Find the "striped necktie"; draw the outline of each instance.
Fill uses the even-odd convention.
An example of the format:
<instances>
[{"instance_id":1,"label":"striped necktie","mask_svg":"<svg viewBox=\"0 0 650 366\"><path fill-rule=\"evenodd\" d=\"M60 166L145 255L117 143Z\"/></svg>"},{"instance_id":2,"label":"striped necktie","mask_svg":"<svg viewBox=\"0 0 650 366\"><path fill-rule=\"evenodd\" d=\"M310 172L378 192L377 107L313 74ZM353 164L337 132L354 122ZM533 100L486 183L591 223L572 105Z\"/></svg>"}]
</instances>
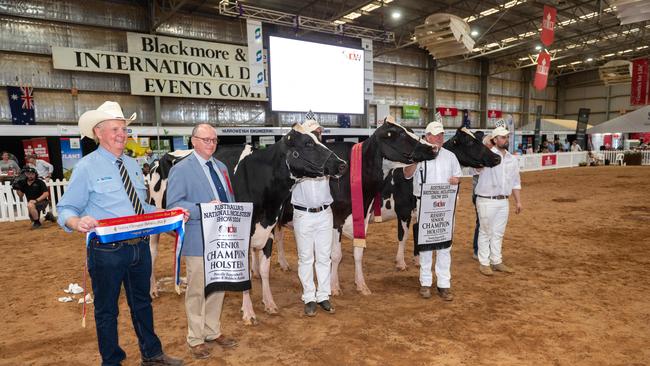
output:
<instances>
[{"instance_id":1,"label":"striped necktie","mask_svg":"<svg viewBox=\"0 0 650 366\"><path fill-rule=\"evenodd\" d=\"M122 181L127 194L136 214L139 215L144 214L144 210L139 199L135 190L129 177L128 172L121 158L118 158L116 162L117 163Z\"/></svg>"}]
</instances>

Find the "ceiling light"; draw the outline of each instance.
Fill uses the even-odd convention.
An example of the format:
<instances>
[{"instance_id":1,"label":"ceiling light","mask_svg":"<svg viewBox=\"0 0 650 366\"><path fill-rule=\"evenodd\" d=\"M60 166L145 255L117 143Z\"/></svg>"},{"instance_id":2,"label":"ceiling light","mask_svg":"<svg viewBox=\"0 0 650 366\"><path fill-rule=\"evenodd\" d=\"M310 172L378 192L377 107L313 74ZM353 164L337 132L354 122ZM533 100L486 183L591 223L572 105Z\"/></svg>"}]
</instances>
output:
<instances>
[{"instance_id":1,"label":"ceiling light","mask_svg":"<svg viewBox=\"0 0 650 366\"><path fill-rule=\"evenodd\" d=\"M401 18L401 12L397 11L393 11L391 14L391 16L393 19L397 19Z\"/></svg>"},{"instance_id":2,"label":"ceiling light","mask_svg":"<svg viewBox=\"0 0 650 366\"><path fill-rule=\"evenodd\" d=\"M356 12L352 12L348 14L343 17L352 20L357 18L361 16L363 14Z\"/></svg>"},{"instance_id":3,"label":"ceiling light","mask_svg":"<svg viewBox=\"0 0 650 366\"><path fill-rule=\"evenodd\" d=\"M479 35L479 32L476 30L472 30L470 34L473 37L475 37Z\"/></svg>"},{"instance_id":4,"label":"ceiling light","mask_svg":"<svg viewBox=\"0 0 650 366\"><path fill-rule=\"evenodd\" d=\"M371 3L361 8L362 12L363 11L369 12L374 10L380 7L380 6L374 3Z\"/></svg>"},{"instance_id":5,"label":"ceiling light","mask_svg":"<svg viewBox=\"0 0 650 366\"><path fill-rule=\"evenodd\" d=\"M590 57L586 59L586 62L591 62L594 60L592 59L594 58Z\"/></svg>"},{"instance_id":6,"label":"ceiling light","mask_svg":"<svg viewBox=\"0 0 650 366\"><path fill-rule=\"evenodd\" d=\"M538 51L542 49L542 46L540 45L536 45L535 48L535 50L539 50Z\"/></svg>"}]
</instances>

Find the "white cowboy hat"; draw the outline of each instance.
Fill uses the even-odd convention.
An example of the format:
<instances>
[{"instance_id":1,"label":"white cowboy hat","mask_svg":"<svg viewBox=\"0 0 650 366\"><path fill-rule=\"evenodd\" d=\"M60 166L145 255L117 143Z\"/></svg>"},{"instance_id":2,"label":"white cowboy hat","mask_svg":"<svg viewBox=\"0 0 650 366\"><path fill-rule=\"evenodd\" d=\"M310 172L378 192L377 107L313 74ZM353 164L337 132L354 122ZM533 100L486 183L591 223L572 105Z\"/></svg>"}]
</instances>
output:
<instances>
[{"instance_id":1,"label":"white cowboy hat","mask_svg":"<svg viewBox=\"0 0 650 366\"><path fill-rule=\"evenodd\" d=\"M444 133L444 127L441 123L437 121L433 121L428 124L425 130L425 133L428 134L437 135L441 133Z\"/></svg>"},{"instance_id":2,"label":"white cowboy hat","mask_svg":"<svg viewBox=\"0 0 650 366\"><path fill-rule=\"evenodd\" d=\"M499 136L507 136L509 135L509 131L504 127L502 126L498 126L500 127L496 127L491 133L491 135L493 138Z\"/></svg>"},{"instance_id":3,"label":"white cowboy hat","mask_svg":"<svg viewBox=\"0 0 650 366\"><path fill-rule=\"evenodd\" d=\"M306 132L312 132L318 129L323 129L315 119L307 119L302 125Z\"/></svg>"},{"instance_id":4,"label":"white cowboy hat","mask_svg":"<svg viewBox=\"0 0 650 366\"><path fill-rule=\"evenodd\" d=\"M87 111L80 116L79 122L80 136L95 139L95 136L92 129L100 122L108 120L123 120L127 125L136 119L136 113L133 113L130 118L125 118L120 106L117 102L107 101L95 110Z\"/></svg>"}]
</instances>

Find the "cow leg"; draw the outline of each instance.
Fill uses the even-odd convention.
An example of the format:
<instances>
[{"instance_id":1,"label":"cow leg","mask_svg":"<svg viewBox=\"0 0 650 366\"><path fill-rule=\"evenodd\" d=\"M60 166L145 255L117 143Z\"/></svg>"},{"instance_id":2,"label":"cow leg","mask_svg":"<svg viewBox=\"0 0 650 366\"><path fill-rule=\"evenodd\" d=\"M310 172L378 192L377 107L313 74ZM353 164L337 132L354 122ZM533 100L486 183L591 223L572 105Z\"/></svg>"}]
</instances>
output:
<instances>
[{"instance_id":1,"label":"cow leg","mask_svg":"<svg viewBox=\"0 0 650 366\"><path fill-rule=\"evenodd\" d=\"M419 269L420 265L418 251L416 250L419 230L419 224L416 220L413 225L413 232L414 248L414 252L413 263L417 269L418 267Z\"/></svg>"},{"instance_id":2,"label":"cow leg","mask_svg":"<svg viewBox=\"0 0 650 366\"><path fill-rule=\"evenodd\" d=\"M258 323L253 308L252 299L251 301L250 291L243 291L242 309L241 307L242 315L242 320L245 325L257 325Z\"/></svg>"},{"instance_id":3,"label":"cow leg","mask_svg":"<svg viewBox=\"0 0 650 366\"><path fill-rule=\"evenodd\" d=\"M405 245L408 239L409 220L404 221L398 218L398 248L395 260L397 270L402 271L406 270L407 266L404 259Z\"/></svg>"},{"instance_id":4,"label":"cow leg","mask_svg":"<svg viewBox=\"0 0 650 366\"><path fill-rule=\"evenodd\" d=\"M157 257L158 251L158 247L160 236L160 234L150 235L150 241L149 245L151 254L151 265L150 288L150 297L154 298L158 297L158 291L157 282L155 274L155 262Z\"/></svg>"},{"instance_id":5,"label":"cow leg","mask_svg":"<svg viewBox=\"0 0 650 366\"><path fill-rule=\"evenodd\" d=\"M278 263L283 271L290 271L291 269L286 258L284 248L284 231L282 225L277 225L275 231L275 242L277 247L278 259Z\"/></svg>"},{"instance_id":6,"label":"cow leg","mask_svg":"<svg viewBox=\"0 0 650 366\"><path fill-rule=\"evenodd\" d=\"M252 248L251 261L251 269L252 277L255 278L259 279L261 278L260 273L259 264L257 256L259 250Z\"/></svg>"},{"instance_id":7,"label":"cow leg","mask_svg":"<svg viewBox=\"0 0 650 366\"><path fill-rule=\"evenodd\" d=\"M357 291L364 295L370 295L371 291L366 284L364 278L362 264L364 248L362 247L354 247L355 276L355 282L357 289Z\"/></svg>"},{"instance_id":8,"label":"cow leg","mask_svg":"<svg viewBox=\"0 0 650 366\"><path fill-rule=\"evenodd\" d=\"M273 238L269 238L263 250L259 254L260 273L262 282L262 292L263 296L262 300L265 308L265 313L273 315L278 314L278 308L274 301L270 286L270 268Z\"/></svg>"},{"instance_id":9,"label":"cow leg","mask_svg":"<svg viewBox=\"0 0 650 366\"><path fill-rule=\"evenodd\" d=\"M341 243L340 240L341 234L341 230L333 229L332 237L331 256L331 273L330 278L331 288L331 292L333 296L338 296L342 295L342 291L340 285L338 274L338 267L342 259Z\"/></svg>"}]
</instances>

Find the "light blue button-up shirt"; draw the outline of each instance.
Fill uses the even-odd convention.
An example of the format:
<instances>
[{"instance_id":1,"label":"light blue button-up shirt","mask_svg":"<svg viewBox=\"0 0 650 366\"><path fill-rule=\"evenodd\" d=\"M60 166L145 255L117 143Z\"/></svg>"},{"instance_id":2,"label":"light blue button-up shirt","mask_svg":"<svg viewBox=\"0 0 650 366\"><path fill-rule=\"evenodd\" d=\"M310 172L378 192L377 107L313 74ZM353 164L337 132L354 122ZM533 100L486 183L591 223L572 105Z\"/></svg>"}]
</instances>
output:
<instances>
[{"instance_id":1,"label":"light blue button-up shirt","mask_svg":"<svg viewBox=\"0 0 650 366\"><path fill-rule=\"evenodd\" d=\"M116 162L118 158L99 145L96 151L84 157L77 163L63 196L57 205L59 225L67 231L72 231L64 225L70 217L76 217L90 216L98 220L133 215L135 211L126 193ZM121 157L146 214L156 211L156 207L146 203L146 190L141 169L133 158L122 155Z\"/></svg>"}]
</instances>

